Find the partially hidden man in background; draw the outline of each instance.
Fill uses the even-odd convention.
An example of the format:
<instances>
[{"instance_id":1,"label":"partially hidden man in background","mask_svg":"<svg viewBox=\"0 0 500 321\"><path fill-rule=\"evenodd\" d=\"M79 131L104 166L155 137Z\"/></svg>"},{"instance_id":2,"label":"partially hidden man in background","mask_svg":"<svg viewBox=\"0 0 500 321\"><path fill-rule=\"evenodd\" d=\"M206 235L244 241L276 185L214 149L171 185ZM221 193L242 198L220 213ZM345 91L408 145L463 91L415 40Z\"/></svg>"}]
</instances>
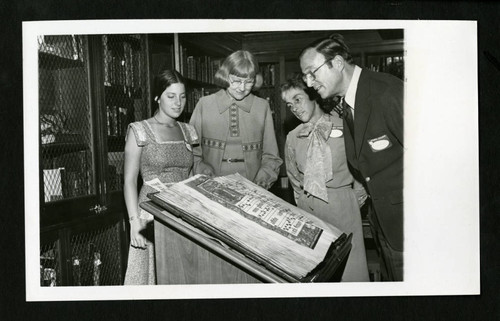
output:
<instances>
[{"instance_id":1,"label":"partially hidden man in background","mask_svg":"<svg viewBox=\"0 0 500 321\"><path fill-rule=\"evenodd\" d=\"M329 37L317 40L305 48L300 55L300 64L304 80L309 87L313 87L323 99L340 97L343 110L344 133L346 156L353 175L364 184L371 198L373 210L370 214L370 222L376 243L381 252L387 280L403 281L403 155L404 151L403 128L404 86L403 81L391 75L363 69L353 63L353 59L341 35L335 34Z\"/></svg>"}]
</instances>

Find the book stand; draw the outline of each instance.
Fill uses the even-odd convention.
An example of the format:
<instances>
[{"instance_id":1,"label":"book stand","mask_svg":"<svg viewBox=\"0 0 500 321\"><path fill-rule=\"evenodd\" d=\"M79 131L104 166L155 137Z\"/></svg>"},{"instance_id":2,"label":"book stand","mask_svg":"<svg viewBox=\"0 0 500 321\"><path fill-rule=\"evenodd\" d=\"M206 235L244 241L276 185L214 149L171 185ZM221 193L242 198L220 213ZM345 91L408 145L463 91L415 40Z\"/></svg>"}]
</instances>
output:
<instances>
[{"instance_id":1,"label":"book stand","mask_svg":"<svg viewBox=\"0 0 500 321\"><path fill-rule=\"evenodd\" d=\"M351 246L352 235L342 234L330 247L324 261L317 266L309 275L299 280L292 277L285 272L272 267L262 262L257 262L244 255L242 251L228 246L214 237L184 221L174 207L166 209L164 205L160 206L151 201L141 203L140 207L155 216L155 248L157 284L213 284L256 283L326 282L338 282L343 272ZM168 250L172 252L172 242L176 242L175 253L166 253L167 247L167 242L171 243Z\"/></svg>"}]
</instances>

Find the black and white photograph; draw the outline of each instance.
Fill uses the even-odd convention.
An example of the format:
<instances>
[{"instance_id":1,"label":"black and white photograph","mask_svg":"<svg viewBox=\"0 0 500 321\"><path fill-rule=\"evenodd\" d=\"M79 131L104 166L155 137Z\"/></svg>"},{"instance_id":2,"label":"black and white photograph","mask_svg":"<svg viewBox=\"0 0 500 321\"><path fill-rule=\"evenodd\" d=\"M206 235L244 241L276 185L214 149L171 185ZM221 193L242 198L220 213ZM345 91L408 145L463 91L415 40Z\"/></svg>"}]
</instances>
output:
<instances>
[{"instance_id":1,"label":"black and white photograph","mask_svg":"<svg viewBox=\"0 0 500 321\"><path fill-rule=\"evenodd\" d=\"M480 295L478 108L477 64L465 64L461 61L477 61L477 21L359 20L164 20L31 21L23 23L23 55L25 214L26 267L26 301L44 301L215 298L347 297L427 295Z\"/></svg>"}]
</instances>

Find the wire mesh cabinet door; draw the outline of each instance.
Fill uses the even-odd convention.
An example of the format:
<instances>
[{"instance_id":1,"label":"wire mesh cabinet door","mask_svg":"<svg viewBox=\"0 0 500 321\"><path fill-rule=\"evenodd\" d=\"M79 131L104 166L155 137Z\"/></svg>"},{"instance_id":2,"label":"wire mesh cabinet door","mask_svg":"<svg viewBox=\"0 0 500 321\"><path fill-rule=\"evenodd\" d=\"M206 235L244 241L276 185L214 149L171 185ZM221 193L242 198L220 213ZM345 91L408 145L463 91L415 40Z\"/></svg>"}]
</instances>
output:
<instances>
[{"instance_id":1,"label":"wire mesh cabinet door","mask_svg":"<svg viewBox=\"0 0 500 321\"><path fill-rule=\"evenodd\" d=\"M46 286L70 285L68 258L71 254L71 250L68 246L68 230L64 227L64 223L88 215L90 206L98 202L95 171L95 150L91 103L90 99L91 85L89 73L88 37L76 35L39 35L38 42L40 145L40 212L41 232L40 263L41 285ZM58 230L48 228L48 226L63 223Z\"/></svg>"},{"instance_id":2,"label":"wire mesh cabinet door","mask_svg":"<svg viewBox=\"0 0 500 321\"><path fill-rule=\"evenodd\" d=\"M89 80L87 46L87 38L82 36L63 35L61 36L39 36L39 102L40 124L40 156L41 177L43 189L40 193L44 196L41 203L48 204L70 199L94 195L96 192L94 172L94 147L93 142L91 105L89 99Z\"/></svg>"},{"instance_id":3,"label":"wire mesh cabinet door","mask_svg":"<svg viewBox=\"0 0 500 321\"><path fill-rule=\"evenodd\" d=\"M147 59L147 38L142 35L62 35L50 36L38 36L39 78L40 145L40 218L41 226L40 273L41 285L49 286L72 285L108 285L121 284L124 268L122 263L126 256L123 191L123 170L126 129L130 122L147 118L150 113Z\"/></svg>"}]
</instances>

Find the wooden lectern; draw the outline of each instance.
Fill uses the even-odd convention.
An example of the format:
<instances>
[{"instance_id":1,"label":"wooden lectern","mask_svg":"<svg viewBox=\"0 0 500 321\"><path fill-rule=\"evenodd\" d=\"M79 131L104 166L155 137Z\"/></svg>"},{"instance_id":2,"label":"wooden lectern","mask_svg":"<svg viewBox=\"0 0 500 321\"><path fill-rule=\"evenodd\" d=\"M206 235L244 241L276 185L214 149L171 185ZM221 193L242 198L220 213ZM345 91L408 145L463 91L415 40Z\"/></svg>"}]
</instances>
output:
<instances>
[{"instance_id":1,"label":"wooden lectern","mask_svg":"<svg viewBox=\"0 0 500 321\"><path fill-rule=\"evenodd\" d=\"M335 282L339 281L344 269L351 246L352 233L348 236L343 234L332 244L323 262L307 276L300 280L293 279L284 272L254 261L235 249L229 247L215 238L195 227L151 201L141 203L140 207L154 215L156 270L158 284L224 284L249 283L329 282Z\"/></svg>"}]
</instances>

